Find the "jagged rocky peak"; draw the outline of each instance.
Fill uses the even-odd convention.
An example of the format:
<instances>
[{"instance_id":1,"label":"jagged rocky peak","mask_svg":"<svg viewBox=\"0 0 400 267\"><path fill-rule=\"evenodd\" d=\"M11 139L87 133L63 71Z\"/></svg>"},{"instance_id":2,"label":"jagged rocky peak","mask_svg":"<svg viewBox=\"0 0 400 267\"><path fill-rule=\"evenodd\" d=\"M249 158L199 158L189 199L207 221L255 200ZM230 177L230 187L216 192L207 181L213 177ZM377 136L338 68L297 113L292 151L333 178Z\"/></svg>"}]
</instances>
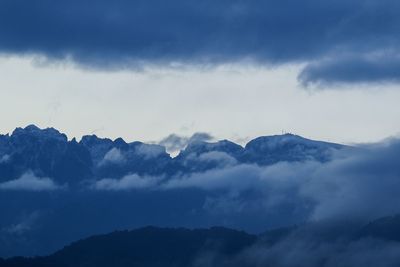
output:
<instances>
[{"instance_id":1,"label":"jagged rocky peak","mask_svg":"<svg viewBox=\"0 0 400 267\"><path fill-rule=\"evenodd\" d=\"M247 143L245 147L246 149L267 150L271 150L271 151L285 147L295 146L314 147L316 146L321 147L332 147L339 148L342 146L338 144L312 140L296 135L287 133L282 135L262 136L254 139Z\"/></svg>"},{"instance_id":2,"label":"jagged rocky peak","mask_svg":"<svg viewBox=\"0 0 400 267\"><path fill-rule=\"evenodd\" d=\"M94 163L97 164L103 159L107 152L108 152L114 147L114 143L111 139L105 138L99 138L98 136L94 135L87 135L83 136L79 143L80 144L86 148L89 152Z\"/></svg>"},{"instance_id":3,"label":"jagged rocky peak","mask_svg":"<svg viewBox=\"0 0 400 267\"><path fill-rule=\"evenodd\" d=\"M125 142L121 137L113 140L92 135L83 136L79 143L73 140L69 142L66 135L53 128L41 129L34 125L30 125L24 128L16 128L10 137L0 135L0 154L20 161L13 161L14 170L27 169L36 169L49 176L54 175L61 177L63 173L68 173L65 168L82 170L85 175L91 171L100 176L120 176L129 173L168 173L172 174L183 171L201 171L229 164L247 163L265 165L272 164L282 161L299 161L312 160L325 161L330 160L333 149L342 148L342 145L310 140L297 135L289 134L259 137L249 142L244 148L237 144L228 140L222 140L217 142L193 141L173 159L166 151L164 146L139 142ZM6 157L2 162L9 162Z\"/></svg>"},{"instance_id":4,"label":"jagged rocky peak","mask_svg":"<svg viewBox=\"0 0 400 267\"><path fill-rule=\"evenodd\" d=\"M87 147L91 147L102 144L111 144L114 142L110 139L106 138L100 138L96 135L92 134L94 135L84 135L81 139L79 143Z\"/></svg>"},{"instance_id":5,"label":"jagged rocky peak","mask_svg":"<svg viewBox=\"0 0 400 267\"><path fill-rule=\"evenodd\" d=\"M49 128L41 129L35 125L32 124L25 127L26 128L21 128L19 127L14 130L11 136L12 138L27 137L44 140L45 139L50 139L65 142L69 141L66 135L53 128Z\"/></svg>"},{"instance_id":6,"label":"jagged rocky peak","mask_svg":"<svg viewBox=\"0 0 400 267\"><path fill-rule=\"evenodd\" d=\"M130 166L136 166L139 161L157 158L161 156L165 157L169 157L164 146L143 143L139 141L128 143L121 138L113 140L106 138L100 138L95 135L89 135L82 137L80 144L87 148L91 155L92 159L96 166L103 167L109 166L109 164L103 164L108 163L118 162L119 166L123 166L121 164L123 161L125 167Z\"/></svg>"},{"instance_id":7,"label":"jagged rocky peak","mask_svg":"<svg viewBox=\"0 0 400 267\"><path fill-rule=\"evenodd\" d=\"M8 137L10 137L9 133L5 134L0 134L0 139L10 138Z\"/></svg>"},{"instance_id":8,"label":"jagged rocky peak","mask_svg":"<svg viewBox=\"0 0 400 267\"><path fill-rule=\"evenodd\" d=\"M129 149L129 146L127 142L125 142L125 140L123 138L119 137L120 138L116 138L113 143L114 143L114 146L120 149Z\"/></svg>"},{"instance_id":9,"label":"jagged rocky peak","mask_svg":"<svg viewBox=\"0 0 400 267\"><path fill-rule=\"evenodd\" d=\"M187 147L180 153L182 155L197 154L197 155L205 153L214 151L217 152L223 152L231 155L235 155L240 153L243 151L243 147L235 143L228 140L221 140L217 142L214 142L197 141L189 143Z\"/></svg>"},{"instance_id":10,"label":"jagged rocky peak","mask_svg":"<svg viewBox=\"0 0 400 267\"><path fill-rule=\"evenodd\" d=\"M9 139L10 138L9 134L4 135L0 134L0 146L2 143L6 143Z\"/></svg>"},{"instance_id":11,"label":"jagged rocky peak","mask_svg":"<svg viewBox=\"0 0 400 267\"><path fill-rule=\"evenodd\" d=\"M291 134L282 134L284 135L265 136L259 137L246 144L245 148L245 152L242 157L242 160L246 162L252 162L264 165L272 164L281 161L302 161L309 160L326 161L330 159L332 155L332 151L335 149L342 149L343 145L307 139L297 135Z\"/></svg>"}]
</instances>

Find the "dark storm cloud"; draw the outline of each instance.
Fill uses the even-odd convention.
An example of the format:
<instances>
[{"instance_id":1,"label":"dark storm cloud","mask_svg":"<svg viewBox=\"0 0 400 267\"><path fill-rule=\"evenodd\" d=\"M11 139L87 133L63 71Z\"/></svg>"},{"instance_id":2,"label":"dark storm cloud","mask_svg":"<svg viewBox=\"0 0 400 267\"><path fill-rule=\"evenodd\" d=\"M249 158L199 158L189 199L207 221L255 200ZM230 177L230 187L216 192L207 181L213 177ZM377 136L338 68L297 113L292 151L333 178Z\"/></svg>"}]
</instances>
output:
<instances>
[{"instance_id":1,"label":"dark storm cloud","mask_svg":"<svg viewBox=\"0 0 400 267\"><path fill-rule=\"evenodd\" d=\"M399 64L382 59L397 57L399 41L400 3L394 0L352 0L348 1L292 0L255 0L251 1L231 0L212 1L176 0L169 1L153 0L80 1L76 0L64 1L37 0L33 1L9 0L1 0L0 5L0 50L7 54L40 54L51 60L69 59L84 66L99 68L109 68L142 67L146 64L168 64L174 62L193 64L215 64L245 60L250 60L260 64L279 64L297 62L315 62L306 68L300 78L303 83L321 82L398 81L395 69ZM383 58L376 61L360 60L373 53L384 54ZM334 58L334 62L325 59Z\"/></svg>"},{"instance_id":2,"label":"dark storm cloud","mask_svg":"<svg viewBox=\"0 0 400 267\"><path fill-rule=\"evenodd\" d=\"M390 83L391 82L396 83L400 81L400 57L396 55L386 55L369 58L359 57L346 57L319 61L315 63L307 65L302 71L298 77L300 82L305 86L312 84L323 86L330 84L359 83L377 82L377 81Z\"/></svg>"}]
</instances>

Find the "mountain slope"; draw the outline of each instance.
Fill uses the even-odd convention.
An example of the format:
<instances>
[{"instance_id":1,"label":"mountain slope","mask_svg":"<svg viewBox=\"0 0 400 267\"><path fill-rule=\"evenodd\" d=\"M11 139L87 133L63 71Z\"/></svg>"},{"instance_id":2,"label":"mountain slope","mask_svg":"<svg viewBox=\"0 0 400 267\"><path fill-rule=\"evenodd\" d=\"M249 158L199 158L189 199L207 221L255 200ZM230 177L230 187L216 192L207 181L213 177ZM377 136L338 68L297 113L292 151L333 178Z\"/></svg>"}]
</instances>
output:
<instances>
[{"instance_id":1,"label":"mountain slope","mask_svg":"<svg viewBox=\"0 0 400 267\"><path fill-rule=\"evenodd\" d=\"M129 266L154 267L178 266L186 267L191 265L196 258L210 252L217 252L224 256L228 256L238 254L242 250L251 245L256 241L256 236L250 235L243 232L218 227L207 229L190 230L181 228L171 229L164 229L152 227L147 227L141 229L130 231L122 231L104 235L91 237L87 239L76 242L68 246L52 255L46 257L30 259L16 258L8 260L0 264L1 267L10 266L25 266L84 267L100 267L104 266L123 267Z\"/></svg>"},{"instance_id":2,"label":"mountain slope","mask_svg":"<svg viewBox=\"0 0 400 267\"><path fill-rule=\"evenodd\" d=\"M0 259L0 267L20 267L24 266L35 267L126 267L130 266L151 267L186 267L190 266L227 267L245 267L268 266L280 267L297 266L303 267L358 266L399 266L400 258L397 254L400 250L400 239L397 232L400 227L399 215L377 219L366 225L358 225L347 222L334 221L313 223L268 231L258 236L239 231L218 227L207 229L163 228L147 227L131 231L119 231L104 235L95 236L75 242L50 256L33 258L13 258L5 260Z\"/></svg>"},{"instance_id":3,"label":"mountain slope","mask_svg":"<svg viewBox=\"0 0 400 267\"><path fill-rule=\"evenodd\" d=\"M40 129L32 124L24 128L18 128L10 135L0 135L0 182L16 179L29 170L39 177L48 177L61 184L66 184L74 185L88 179L111 178L119 178L129 174L148 175L174 175L180 173L202 172L208 170L240 163L266 165L272 164L282 161L304 161L308 160L325 161L329 160L333 151L345 147L338 144L309 140L302 137L289 134L284 135L259 137L249 142L244 148L225 139L214 143L200 142L192 142L176 157L172 159L163 146L138 142L127 143L121 137L113 141L106 138L100 138L94 135L84 136L79 143L74 138L69 142L66 135L53 128Z\"/></svg>"},{"instance_id":4,"label":"mountain slope","mask_svg":"<svg viewBox=\"0 0 400 267\"><path fill-rule=\"evenodd\" d=\"M267 136L259 137L246 144L244 152L241 158L244 162L256 163L262 165L267 165L276 163L280 161L299 161L314 160L323 162L328 160L331 158L333 150L341 149L345 146L338 144L311 140L292 134L285 134L283 135Z\"/></svg>"}]
</instances>

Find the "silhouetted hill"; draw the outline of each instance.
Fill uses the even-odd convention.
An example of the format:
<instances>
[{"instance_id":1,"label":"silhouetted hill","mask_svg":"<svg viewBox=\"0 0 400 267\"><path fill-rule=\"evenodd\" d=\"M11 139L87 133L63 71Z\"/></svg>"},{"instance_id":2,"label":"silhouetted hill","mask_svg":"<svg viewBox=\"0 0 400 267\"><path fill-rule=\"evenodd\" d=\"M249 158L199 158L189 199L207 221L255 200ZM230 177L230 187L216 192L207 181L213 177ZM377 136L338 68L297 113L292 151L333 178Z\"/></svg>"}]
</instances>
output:
<instances>
[{"instance_id":1,"label":"silhouetted hill","mask_svg":"<svg viewBox=\"0 0 400 267\"><path fill-rule=\"evenodd\" d=\"M156 267L179 266L186 267L191 265L196 258L211 252L217 252L224 256L235 255L247 247L251 246L256 240L256 236L250 235L243 232L217 227L206 229L202 229L192 230L180 228L174 229L164 229L152 227L148 227L131 231L120 231L105 235L91 237L74 243L68 246L52 255L45 257L31 259L15 258L0 262L0 267L13 266L17 267L24 266L32 266L77 267L107 267L111 266L116 267L136 266L147 267Z\"/></svg>"},{"instance_id":2,"label":"silhouetted hill","mask_svg":"<svg viewBox=\"0 0 400 267\"><path fill-rule=\"evenodd\" d=\"M138 266L143 267L177 267L204 266L213 267L228 266L243 267L272 266L276 267L285 266L331 266L328 262L332 259L345 264L342 266L361 266L348 264L354 263L356 258L374 252L378 258L385 249L391 253L400 250L400 240L398 235L400 227L400 215L375 220L364 226L357 225L347 222L321 222L277 229L268 231L258 236L239 231L218 227L207 229L163 228L147 227L131 231L119 231L104 235L95 236L75 242L55 253L46 257L26 258L18 257L5 260L0 259L0 267L107 267L111 266L116 267ZM400 258L390 256L390 259L384 258L380 259L381 266L399 266L394 264L400 264ZM304 262L295 262L298 256ZM376 259L372 258L374 265Z\"/></svg>"},{"instance_id":3,"label":"silhouetted hill","mask_svg":"<svg viewBox=\"0 0 400 267\"><path fill-rule=\"evenodd\" d=\"M392 216L385 217L375 220L371 222L361 229L359 236L362 237L368 236L369 237L382 239L400 242L400 214Z\"/></svg>"}]
</instances>

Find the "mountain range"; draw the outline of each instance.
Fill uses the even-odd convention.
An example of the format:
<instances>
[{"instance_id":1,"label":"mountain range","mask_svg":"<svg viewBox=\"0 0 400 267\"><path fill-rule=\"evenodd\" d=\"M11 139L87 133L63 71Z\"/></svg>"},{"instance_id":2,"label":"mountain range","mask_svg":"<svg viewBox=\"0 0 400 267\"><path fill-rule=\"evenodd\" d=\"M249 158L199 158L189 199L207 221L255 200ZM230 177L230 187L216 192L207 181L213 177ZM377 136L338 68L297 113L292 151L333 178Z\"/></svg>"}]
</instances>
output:
<instances>
[{"instance_id":1,"label":"mountain range","mask_svg":"<svg viewBox=\"0 0 400 267\"><path fill-rule=\"evenodd\" d=\"M305 222L312 216L319 202L313 198L316 194L311 191L304 196L298 185L305 184L316 168L323 168L350 151L360 149L339 144L311 140L291 134L258 137L243 146L227 140L214 142L190 141L175 158L168 154L164 146L139 142L127 142L120 138L113 140L92 135L84 136L79 142L74 138L70 140L66 135L53 128L41 129L33 125L22 128L16 128L12 133L0 136L0 257L48 255L76 240L117 230L134 229L149 225L160 227L206 228L219 226L246 231L255 235L269 229Z\"/></svg>"},{"instance_id":2,"label":"mountain range","mask_svg":"<svg viewBox=\"0 0 400 267\"><path fill-rule=\"evenodd\" d=\"M0 182L16 179L29 170L39 177L49 177L61 184L67 183L71 186L88 179L109 178L121 177L133 173L139 175L164 175L171 176L179 173L200 172L216 168L222 164L231 164L240 163L264 165L268 165L283 161L303 161L310 160L325 161L329 160L334 150L342 149L344 145L311 140L292 134L259 137L247 143L244 147L227 140L211 143L200 141L189 143L185 149L181 151L177 157L171 157L161 145L138 142L127 143L121 137L113 140L92 135L83 136L79 142L74 138L69 141L66 135L53 128L40 129L32 124L24 128L16 128L11 135L0 135Z\"/></svg>"}]
</instances>

